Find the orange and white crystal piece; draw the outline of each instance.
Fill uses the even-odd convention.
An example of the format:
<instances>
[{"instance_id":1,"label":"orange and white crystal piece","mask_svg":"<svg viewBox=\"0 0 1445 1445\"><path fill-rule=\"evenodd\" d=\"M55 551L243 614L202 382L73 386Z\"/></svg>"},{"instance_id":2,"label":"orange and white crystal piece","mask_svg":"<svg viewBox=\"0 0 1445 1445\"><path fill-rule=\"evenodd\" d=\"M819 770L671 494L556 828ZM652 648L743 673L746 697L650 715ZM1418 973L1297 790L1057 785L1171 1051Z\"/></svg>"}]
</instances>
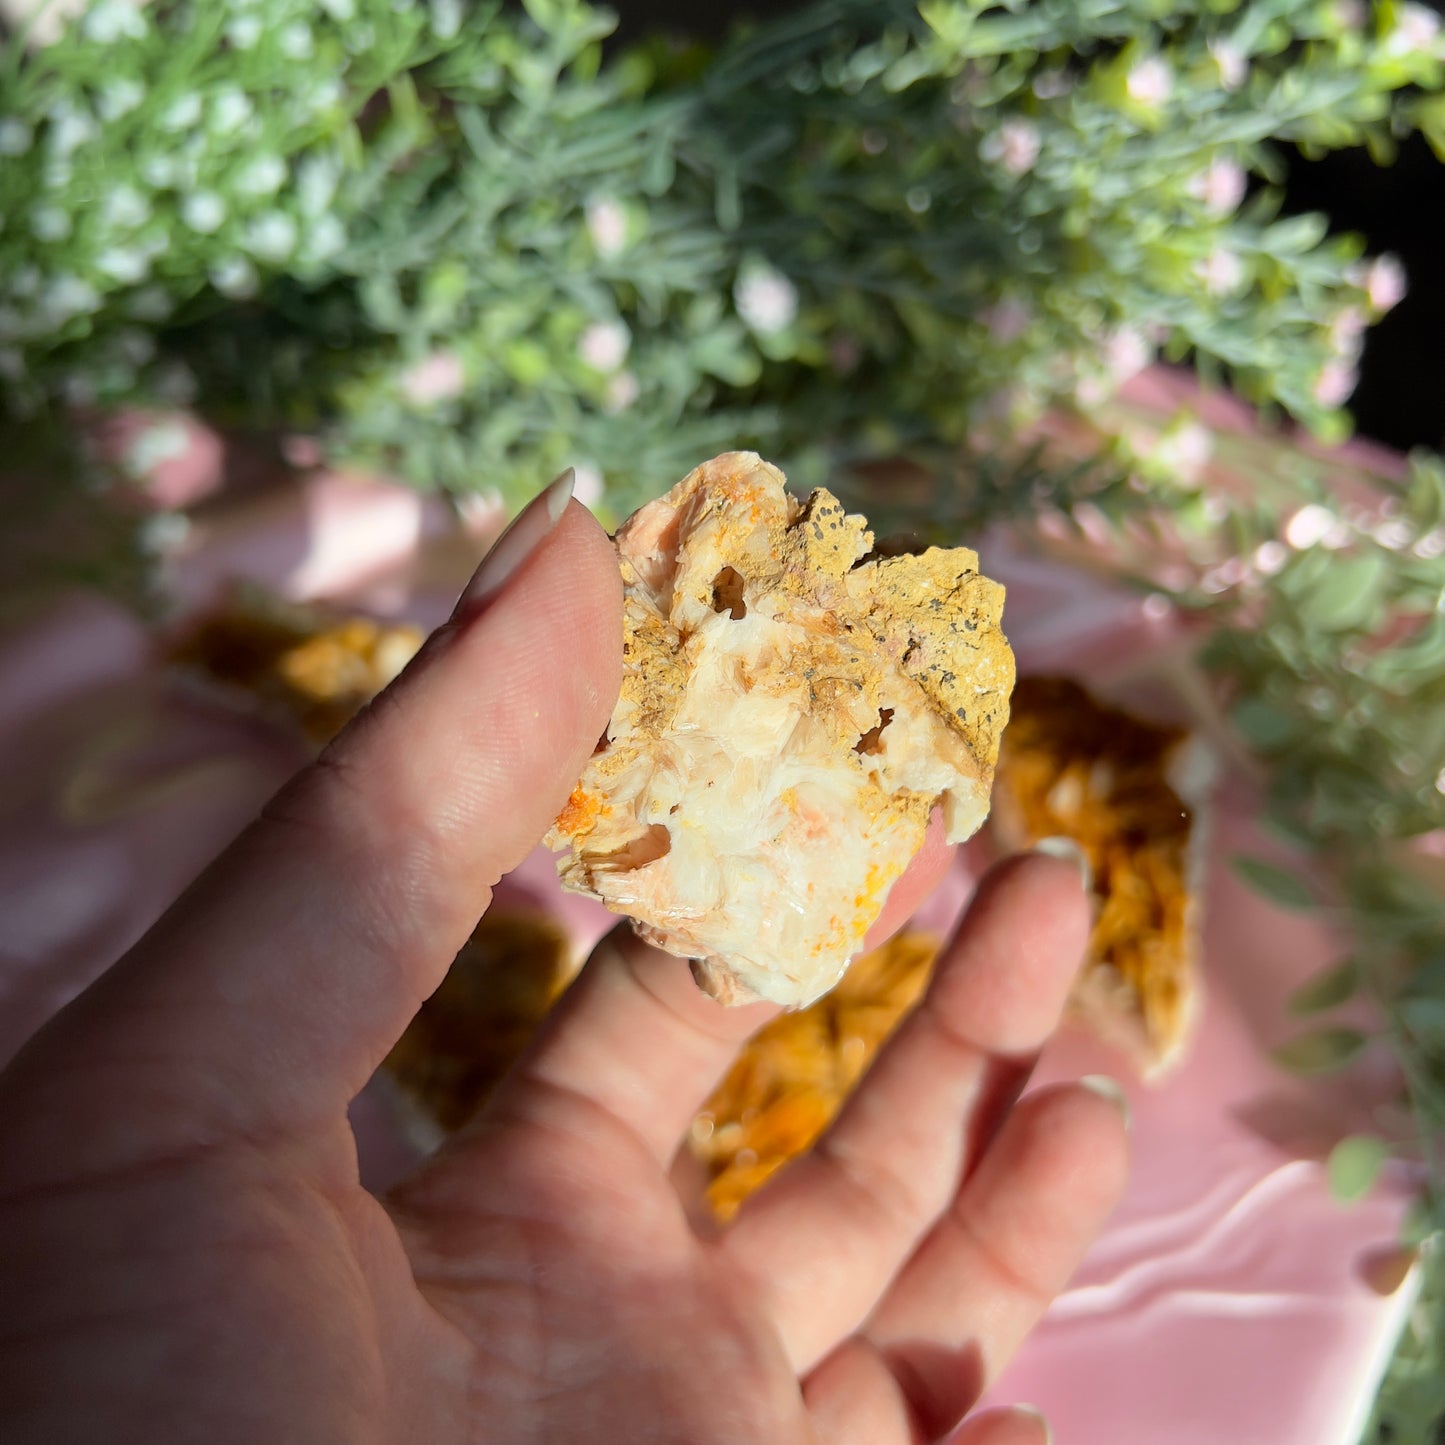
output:
<instances>
[{"instance_id":1,"label":"orange and white crystal piece","mask_svg":"<svg viewBox=\"0 0 1445 1445\"><path fill-rule=\"evenodd\" d=\"M715 457L628 520L616 535L624 587L624 680L607 732L548 837L565 887L599 898L654 944L690 960L701 988L725 1004L764 999L799 1007L821 996L838 981L924 837L930 812L940 806L948 840L969 838L984 821L1014 677L1014 659L1000 628L1004 589L979 574L976 553L959 547L865 561L874 543L866 524L821 488L803 502L785 493L783 473L751 452Z\"/></svg>"}]
</instances>

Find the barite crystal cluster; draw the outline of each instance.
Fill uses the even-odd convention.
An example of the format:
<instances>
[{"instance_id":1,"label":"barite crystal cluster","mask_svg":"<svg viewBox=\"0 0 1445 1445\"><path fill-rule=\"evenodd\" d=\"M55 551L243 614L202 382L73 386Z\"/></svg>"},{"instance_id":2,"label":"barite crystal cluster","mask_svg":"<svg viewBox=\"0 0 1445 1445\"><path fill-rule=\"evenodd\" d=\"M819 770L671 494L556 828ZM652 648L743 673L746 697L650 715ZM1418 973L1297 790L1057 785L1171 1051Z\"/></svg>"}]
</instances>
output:
<instances>
[{"instance_id":1,"label":"barite crystal cluster","mask_svg":"<svg viewBox=\"0 0 1445 1445\"><path fill-rule=\"evenodd\" d=\"M825 489L801 501L785 493L783 473L750 452L715 457L624 523L616 537L624 586L624 680L608 730L550 834L564 884L631 918L642 937L692 962L700 987L725 1004L767 999L797 1007L818 998L838 981L923 838L931 811L940 806L948 840L965 840L983 823L1014 678L1014 660L1000 628L1004 589L979 574L977 554L962 548L867 560L873 535Z\"/></svg>"}]
</instances>

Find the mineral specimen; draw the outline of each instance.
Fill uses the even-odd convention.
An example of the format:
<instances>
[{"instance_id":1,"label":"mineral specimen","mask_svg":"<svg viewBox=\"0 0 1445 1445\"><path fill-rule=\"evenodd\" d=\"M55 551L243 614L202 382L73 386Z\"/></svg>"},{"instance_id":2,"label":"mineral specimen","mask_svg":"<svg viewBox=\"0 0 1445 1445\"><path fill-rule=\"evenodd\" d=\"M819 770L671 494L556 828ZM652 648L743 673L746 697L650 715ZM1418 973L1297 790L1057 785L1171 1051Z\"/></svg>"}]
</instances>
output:
<instances>
[{"instance_id":1,"label":"mineral specimen","mask_svg":"<svg viewBox=\"0 0 1445 1445\"><path fill-rule=\"evenodd\" d=\"M808 1004L836 984L923 838L930 812L940 805L948 840L967 839L984 821L1014 674L1013 656L999 628L1004 590L979 574L976 553L960 548L869 560L873 534L824 489L801 502L785 493L781 471L745 451L710 460L626 522L616 535L624 588L624 681L609 727L546 842L569 850L558 866L564 884L630 916L642 937L691 961L700 987L725 1004L763 998L793 1006Z\"/></svg>"},{"instance_id":2,"label":"mineral specimen","mask_svg":"<svg viewBox=\"0 0 1445 1445\"><path fill-rule=\"evenodd\" d=\"M1097 700L1079 684L1066 678L1021 678L1013 699L1013 717L999 763L992 829L1005 849L1025 848L1051 835L1073 838L1088 856L1093 876L1095 917L1086 956L1070 1000L1071 1013L1094 1032L1129 1053L1146 1076L1161 1075L1183 1058L1198 1010L1199 907L1203 806L1211 778L1211 758L1184 728L1162 726Z\"/></svg>"}]
</instances>

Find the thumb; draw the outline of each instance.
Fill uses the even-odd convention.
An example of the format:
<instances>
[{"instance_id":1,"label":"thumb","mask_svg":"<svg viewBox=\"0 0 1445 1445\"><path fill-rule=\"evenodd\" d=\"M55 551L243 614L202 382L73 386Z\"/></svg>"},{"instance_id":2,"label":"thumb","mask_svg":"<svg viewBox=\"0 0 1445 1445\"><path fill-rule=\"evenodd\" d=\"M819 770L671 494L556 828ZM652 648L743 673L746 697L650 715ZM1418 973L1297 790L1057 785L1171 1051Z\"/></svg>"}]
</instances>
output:
<instances>
[{"instance_id":1,"label":"thumb","mask_svg":"<svg viewBox=\"0 0 1445 1445\"><path fill-rule=\"evenodd\" d=\"M312 765L297 776L131 952L22 1052L6 1090L82 1074L90 1093L142 1089L182 1136L292 1129L338 1118L440 979L489 901L491 885L532 848L561 807L610 717L621 681L621 583L612 544L563 479L533 500L484 561L449 622L435 633L405 672Z\"/></svg>"}]
</instances>

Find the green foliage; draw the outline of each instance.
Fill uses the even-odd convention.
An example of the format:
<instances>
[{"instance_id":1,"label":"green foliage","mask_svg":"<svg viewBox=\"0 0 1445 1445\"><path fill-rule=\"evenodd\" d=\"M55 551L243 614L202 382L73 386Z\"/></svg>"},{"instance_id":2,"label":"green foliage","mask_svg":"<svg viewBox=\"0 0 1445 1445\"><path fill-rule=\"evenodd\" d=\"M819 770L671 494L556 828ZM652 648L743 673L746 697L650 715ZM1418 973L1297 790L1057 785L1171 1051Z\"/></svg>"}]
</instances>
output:
<instances>
[{"instance_id":1,"label":"green foliage","mask_svg":"<svg viewBox=\"0 0 1445 1445\"><path fill-rule=\"evenodd\" d=\"M1355 1135L1341 1140L1331 1151L1327 1165L1327 1172L1332 1195L1343 1203L1357 1202L1371 1190L1389 1154L1389 1149L1385 1142L1373 1136Z\"/></svg>"},{"instance_id":2,"label":"green foliage","mask_svg":"<svg viewBox=\"0 0 1445 1445\"><path fill-rule=\"evenodd\" d=\"M331 449L437 487L498 490L513 503L570 460L620 513L711 449L752 442L807 482L831 462L961 441L985 417L1026 417L1061 396L1092 404L1158 352L1212 359L1250 397L1278 402L1323 431L1337 430L1361 328L1389 289L1314 217L1279 218L1271 137L1319 148L1390 140L1433 116L1409 87L1439 80L1440 46L1403 44L1416 12L1388 5L1362 24L1342 6L1295 0L1237 9L1206 4L830 0L739 40L699 73L693 57L647 48L601 63L609 16L575 0L535 0L524 13L448 0L182 0L149 9L103 0L47 49L11 48L1 80L0 370L12 411L143 396L191 400L220 418L319 430Z\"/></svg>"}]
</instances>

